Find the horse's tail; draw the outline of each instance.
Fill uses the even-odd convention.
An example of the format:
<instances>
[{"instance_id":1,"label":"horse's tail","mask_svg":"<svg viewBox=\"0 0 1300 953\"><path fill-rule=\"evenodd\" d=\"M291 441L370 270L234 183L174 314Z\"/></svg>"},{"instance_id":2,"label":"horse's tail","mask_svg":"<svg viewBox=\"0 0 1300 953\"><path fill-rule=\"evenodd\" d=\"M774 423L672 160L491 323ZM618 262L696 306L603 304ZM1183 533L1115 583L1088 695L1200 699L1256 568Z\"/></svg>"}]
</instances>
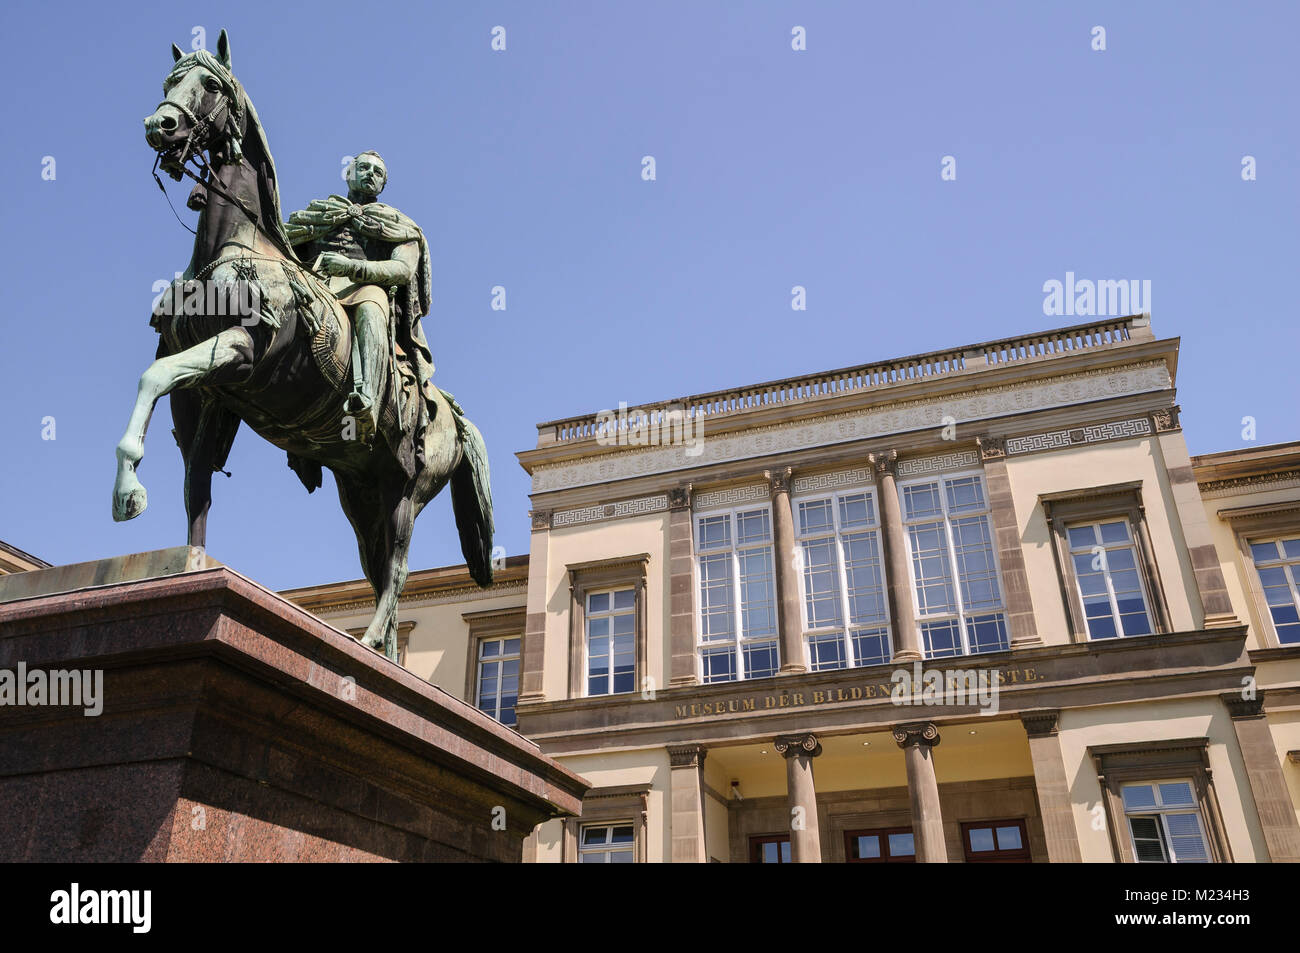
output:
<instances>
[{"instance_id":1,"label":"horse's tail","mask_svg":"<svg viewBox=\"0 0 1300 953\"><path fill-rule=\"evenodd\" d=\"M471 577L482 587L490 585L493 578L492 558L494 525L487 450L479 430L463 414L458 405L451 400L463 457L452 474L450 482L453 509L463 552Z\"/></svg>"}]
</instances>

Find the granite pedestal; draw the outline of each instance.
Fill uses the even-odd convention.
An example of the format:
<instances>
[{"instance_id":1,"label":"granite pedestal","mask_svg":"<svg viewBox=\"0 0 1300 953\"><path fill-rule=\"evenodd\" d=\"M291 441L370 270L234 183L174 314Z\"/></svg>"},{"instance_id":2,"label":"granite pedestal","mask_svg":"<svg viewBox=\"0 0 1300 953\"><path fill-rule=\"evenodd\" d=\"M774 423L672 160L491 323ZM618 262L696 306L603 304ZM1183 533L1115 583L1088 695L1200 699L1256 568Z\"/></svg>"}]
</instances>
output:
<instances>
[{"instance_id":1,"label":"granite pedestal","mask_svg":"<svg viewBox=\"0 0 1300 953\"><path fill-rule=\"evenodd\" d=\"M181 549L0 577L0 670L102 672L102 713L88 716L84 705L0 704L0 861L520 861L523 839L544 819L578 813L588 783L540 753L536 745L271 592L195 550Z\"/></svg>"}]
</instances>

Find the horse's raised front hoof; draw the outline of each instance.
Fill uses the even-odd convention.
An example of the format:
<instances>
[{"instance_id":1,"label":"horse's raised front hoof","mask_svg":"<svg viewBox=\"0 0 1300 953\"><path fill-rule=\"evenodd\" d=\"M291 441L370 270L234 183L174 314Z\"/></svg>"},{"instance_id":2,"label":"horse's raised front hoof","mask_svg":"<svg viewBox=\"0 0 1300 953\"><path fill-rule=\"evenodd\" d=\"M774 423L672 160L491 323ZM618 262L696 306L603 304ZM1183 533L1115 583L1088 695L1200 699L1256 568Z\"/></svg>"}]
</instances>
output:
<instances>
[{"instance_id":1,"label":"horse's raised front hoof","mask_svg":"<svg viewBox=\"0 0 1300 953\"><path fill-rule=\"evenodd\" d=\"M115 492L113 503L113 517L115 521L121 522L133 519L147 508L147 493L143 486L138 484L133 488Z\"/></svg>"}]
</instances>

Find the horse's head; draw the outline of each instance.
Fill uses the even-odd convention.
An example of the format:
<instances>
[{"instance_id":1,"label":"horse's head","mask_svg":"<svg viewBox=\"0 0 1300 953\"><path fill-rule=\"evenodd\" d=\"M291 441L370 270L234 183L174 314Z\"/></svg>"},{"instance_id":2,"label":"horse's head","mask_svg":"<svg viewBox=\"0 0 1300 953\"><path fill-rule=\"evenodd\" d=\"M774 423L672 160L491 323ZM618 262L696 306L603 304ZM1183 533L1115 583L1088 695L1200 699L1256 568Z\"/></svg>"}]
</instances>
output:
<instances>
[{"instance_id":1,"label":"horse's head","mask_svg":"<svg viewBox=\"0 0 1300 953\"><path fill-rule=\"evenodd\" d=\"M163 83L164 99L150 116L144 119L147 143L161 156L161 168L178 181L181 177L181 168L190 157L208 151L216 161L236 161L240 158L245 116L244 94L232 71L229 40L224 29L220 33L216 55L202 49L186 54L173 43L174 66Z\"/></svg>"}]
</instances>

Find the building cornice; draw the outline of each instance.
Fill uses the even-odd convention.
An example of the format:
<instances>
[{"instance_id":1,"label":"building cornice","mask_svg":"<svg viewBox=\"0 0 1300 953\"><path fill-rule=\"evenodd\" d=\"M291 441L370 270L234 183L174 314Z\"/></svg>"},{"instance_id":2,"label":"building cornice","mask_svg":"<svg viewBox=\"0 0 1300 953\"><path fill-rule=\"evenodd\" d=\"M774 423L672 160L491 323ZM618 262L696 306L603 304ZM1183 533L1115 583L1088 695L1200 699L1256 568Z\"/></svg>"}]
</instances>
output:
<instances>
[{"instance_id":1,"label":"building cornice","mask_svg":"<svg viewBox=\"0 0 1300 953\"><path fill-rule=\"evenodd\" d=\"M948 396L882 403L866 408L793 419L726 433L707 432L696 447L671 446L624 448L532 468L534 495L657 474L672 473L782 453L883 438L916 431L940 432L951 420L962 426L1009 415L1090 403L1125 396L1170 391L1173 382L1166 363L1161 359L1114 367L1090 369L1046 379L1022 380Z\"/></svg>"},{"instance_id":2,"label":"building cornice","mask_svg":"<svg viewBox=\"0 0 1300 953\"><path fill-rule=\"evenodd\" d=\"M505 558L504 564L494 570L494 582L489 588L481 588L475 583L464 565L442 567L411 572L398 604L405 606L419 606L488 599L527 589L529 556L521 555ZM375 608L374 595L369 583L364 579L286 590L279 594L316 615L337 615Z\"/></svg>"}]
</instances>

